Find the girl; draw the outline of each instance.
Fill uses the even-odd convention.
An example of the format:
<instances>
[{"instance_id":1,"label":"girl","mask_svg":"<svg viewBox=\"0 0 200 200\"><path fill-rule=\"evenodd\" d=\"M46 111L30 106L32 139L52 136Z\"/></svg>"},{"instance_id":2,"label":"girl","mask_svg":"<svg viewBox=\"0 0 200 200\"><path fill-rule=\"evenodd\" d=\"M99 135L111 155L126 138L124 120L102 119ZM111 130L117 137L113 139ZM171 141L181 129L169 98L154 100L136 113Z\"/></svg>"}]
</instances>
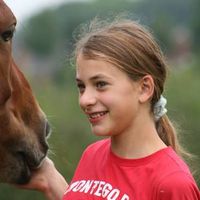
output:
<instances>
[{"instance_id":1,"label":"girl","mask_svg":"<svg viewBox=\"0 0 200 200\"><path fill-rule=\"evenodd\" d=\"M79 100L80 106L90 122L92 131L95 135L109 137L93 144L88 147L83 154L69 187L64 179L57 171L50 160L47 159L42 167L33 177L30 183L24 187L28 188L33 188L44 192L48 199L62 199L62 193L64 193L63 200L103 199L114 200L200 200L200 193L188 167L182 159L184 153L178 142L175 129L166 114L166 99L162 96L166 77L166 64L162 52L150 33L143 27L137 23L129 20L121 20L99 28L92 29L88 34L78 41L76 51L76 78L79 91Z\"/></svg>"}]
</instances>

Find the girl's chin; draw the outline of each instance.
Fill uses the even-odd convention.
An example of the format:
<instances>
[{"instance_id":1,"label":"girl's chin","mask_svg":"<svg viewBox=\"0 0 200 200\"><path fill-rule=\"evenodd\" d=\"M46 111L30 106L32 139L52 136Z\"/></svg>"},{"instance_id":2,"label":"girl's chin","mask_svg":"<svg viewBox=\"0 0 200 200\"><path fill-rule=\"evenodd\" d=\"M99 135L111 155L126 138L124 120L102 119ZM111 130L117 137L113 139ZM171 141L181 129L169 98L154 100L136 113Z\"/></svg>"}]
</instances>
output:
<instances>
[{"instance_id":1,"label":"girl's chin","mask_svg":"<svg viewBox=\"0 0 200 200\"><path fill-rule=\"evenodd\" d=\"M92 127L92 133L97 136L108 136L109 135L107 130L106 132L106 130L101 128L102 129L98 128L99 129Z\"/></svg>"}]
</instances>

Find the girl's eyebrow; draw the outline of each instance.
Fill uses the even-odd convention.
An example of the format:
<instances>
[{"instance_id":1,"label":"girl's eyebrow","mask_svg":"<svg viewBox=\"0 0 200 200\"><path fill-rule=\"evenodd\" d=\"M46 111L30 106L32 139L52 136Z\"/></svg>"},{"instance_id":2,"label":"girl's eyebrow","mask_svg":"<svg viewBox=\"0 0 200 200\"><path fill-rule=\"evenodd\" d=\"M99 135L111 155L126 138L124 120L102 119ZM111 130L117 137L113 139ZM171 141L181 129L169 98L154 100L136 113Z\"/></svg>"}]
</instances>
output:
<instances>
[{"instance_id":1,"label":"girl's eyebrow","mask_svg":"<svg viewBox=\"0 0 200 200\"><path fill-rule=\"evenodd\" d=\"M110 77L108 76L103 75L105 74L96 74L95 76L91 77L90 78L91 81L97 80L103 78L109 78L110 80ZM78 82L82 82L81 79L80 80L77 76L76 81Z\"/></svg>"},{"instance_id":2,"label":"girl's eyebrow","mask_svg":"<svg viewBox=\"0 0 200 200\"><path fill-rule=\"evenodd\" d=\"M106 76L102 74L98 74L90 78L90 80L96 80L101 78L105 78Z\"/></svg>"}]
</instances>

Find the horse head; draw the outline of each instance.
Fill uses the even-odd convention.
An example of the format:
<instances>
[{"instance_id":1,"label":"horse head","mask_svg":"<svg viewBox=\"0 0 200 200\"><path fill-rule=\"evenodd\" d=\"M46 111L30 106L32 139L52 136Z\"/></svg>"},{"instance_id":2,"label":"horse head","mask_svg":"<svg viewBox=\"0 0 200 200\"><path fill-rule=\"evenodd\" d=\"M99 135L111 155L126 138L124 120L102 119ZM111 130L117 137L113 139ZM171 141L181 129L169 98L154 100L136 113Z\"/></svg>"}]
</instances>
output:
<instances>
[{"instance_id":1,"label":"horse head","mask_svg":"<svg viewBox=\"0 0 200 200\"><path fill-rule=\"evenodd\" d=\"M21 184L28 182L31 176L33 170L40 166L48 151L48 145L46 140L50 130L48 122L38 103L34 97L32 91L28 82L20 70L15 63L12 57L12 39L16 24L16 19L12 12L2 0L0 0L0 182L14 183Z\"/></svg>"}]
</instances>

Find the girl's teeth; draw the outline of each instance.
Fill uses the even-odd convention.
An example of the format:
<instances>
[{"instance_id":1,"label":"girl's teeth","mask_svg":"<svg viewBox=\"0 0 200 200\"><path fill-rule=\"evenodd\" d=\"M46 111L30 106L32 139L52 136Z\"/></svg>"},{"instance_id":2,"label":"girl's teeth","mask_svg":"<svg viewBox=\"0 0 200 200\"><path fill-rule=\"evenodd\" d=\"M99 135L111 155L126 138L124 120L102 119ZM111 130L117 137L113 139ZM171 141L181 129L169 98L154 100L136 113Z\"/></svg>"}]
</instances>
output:
<instances>
[{"instance_id":1,"label":"girl's teeth","mask_svg":"<svg viewBox=\"0 0 200 200\"><path fill-rule=\"evenodd\" d=\"M95 113L88 116L93 119L103 116L106 112L102 112L100 113Z\"/></svg>"}]
</instances>

